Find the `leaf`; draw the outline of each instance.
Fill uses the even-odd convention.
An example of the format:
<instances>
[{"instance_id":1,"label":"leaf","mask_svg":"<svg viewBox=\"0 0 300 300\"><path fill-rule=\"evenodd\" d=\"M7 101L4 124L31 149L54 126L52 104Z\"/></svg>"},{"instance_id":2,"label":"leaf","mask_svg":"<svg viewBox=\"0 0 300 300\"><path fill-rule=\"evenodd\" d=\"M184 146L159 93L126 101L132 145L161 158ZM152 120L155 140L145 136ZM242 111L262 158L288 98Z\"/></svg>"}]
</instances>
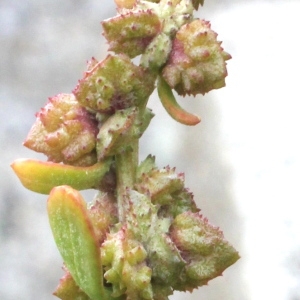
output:
<instances>
[{"instance_id":1,"label":"leaf","mask_svg":"<svg viewBox=\"0 0 300 300\"><path fill-rule=\"evenodd\" d=\"M89 167L79 167L73 166L50 162L46 162L30 159L18 159L12 163L11 166L23 185L28 189L35 192L45 194L49 194L53 187L61 185L68 185L79 190L87 189L96 187L100 182L103 177L110 168L111 160L106 160Z\"/></svg>"},{"instance_id":2,"label":"leaf","mask_svg":"<svg viewBox=\"0 0 300 300\"><path fill-rule=\"evenodd\" d=\"M158 80L158 86L157 86L159 98L160 98L161 102L168 113L173 119L185 125L195 125L199 123L201 121L199 117L190 113L186 111L181 107L180 107L175 98L170 87L161 76L160 76Z\"/></svg>"},{"instance_id":3,"label":"leaf","mask_svg":"<svg viewBox=\"0 0 300 300\"><path fill-rule=\"evenodd\" d=\"M90 220L89 219L86 204L79 192L68 186L59 186L52 189L48 201L48 212L50 224L56 244L68 269L78 286L93 300L101 300L106 298L103 283L103 278L100 252L100 248L96 241L95 234Z\"/></svg>"}]
</instances>

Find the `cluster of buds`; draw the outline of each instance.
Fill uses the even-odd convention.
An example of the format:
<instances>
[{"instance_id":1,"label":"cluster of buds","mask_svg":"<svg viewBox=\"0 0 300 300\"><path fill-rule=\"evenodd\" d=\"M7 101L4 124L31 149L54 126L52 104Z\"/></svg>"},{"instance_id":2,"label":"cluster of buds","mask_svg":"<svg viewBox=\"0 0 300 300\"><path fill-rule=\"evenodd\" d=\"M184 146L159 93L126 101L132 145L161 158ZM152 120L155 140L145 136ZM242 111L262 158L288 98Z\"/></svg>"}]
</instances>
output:
<instances>
[{"instance_id":1,"label":"cluster of buds","mask_svg":"<svg viewBox=\"0 0 300 300\"><path fill-rule=\"evenodd\" d=\"M218 276L239 258L238 253L225 239L221 231L211 225L200 213L191 194L184 184L184 175L169 167L158 169L151 155L138 165L138 142L154 115L147 107L147 102L155 87L156 79L159 98L167 111L177 122L193 126L201 121L198 117L183 110L176 101L172 89L182 96L202 94L225 85L226 61L231 57L222 48L215 32L211 30L210 23L193 17L193 11L203 4L203 0L116 0L118 15L102 22L111 53L102 62L92 58L88 63L87 70L71 94L60 94L52 98L40 112L23 145L35 151L43 153L48 157L48 162L20 159L11 164L24 186L33 191L48 194L48 214L55 241L64 261L65 276L61 280L54 294L62 300L107 300L112 299L137 300L144 299L165 300L175 291L191 291ZM78 191L92 188L98 190L96 198L88 205ZM140 65L133 64L132 58L140 55Z\"/></svg>"},{"instance_id":2,"label":"cluster of buds","mask_svg":"<svg viewBox=\"0 0 300 300\"><path fill-rule=\"evenodd\" d=\"M225 61L232 57L222 49L219 42L216 41L217 34L210 29L210 23L206 21L197 19L181 27L174 40L172 50L167 63L162 72L163 76L169 85L176 90L178 94L182 95L189 94L195 95L200 93L204 94L213 89L221 88L225 86L225 78L227 74Z\"/></svg>"},{"instance_id":3,"label":"cluster of buds","mask_svg":"<svg viewBox=\"0 0 300 300\"><path fill-rule=\"evenodd\" d=\"M184 186L184 177L182 173L177 174L173 168L158 169L154 163L154 157L149 156L138 166L136 183L132 189L128 188L122 196L127 221L121 223L118 219L116 200L113 195L100 192L92 204L88 208L78 192L67 186L61 186L53 189L48 200L48 210L50 217L50 221L55 239L65 263L66 274L61 280L55 293L60 299L67 300L71 294L73 299L166 299L176 290L181 291L191 291L199 286L206 285L208 281L222 274L225 269L236 261L239 257L235 249L225 240L221 231L217 228L212 226L199 212L192 195ZM72 241L73 246L69 248L66 244L65 239ZM93 295L103 295L98 298ZM81 244L78 249L74 246Z\"/></svg>"},{"instance_id":4,"label":"cluster of buds","mask_svg":"<svg viewBox=\"0 0 300 300\"><path fill-rule=\"evenodd\" d=\"M48 103L36 116L36 120L29 133L27 138L24 143L25 146L35 151L43 153L48 156L49 161L58 162L75 165L91 165L96 163L96 152L94 151L96 143L97 127L97 123L93 115L88 112L85 108L81 106L73 94L60 94L50 98Z\"/></svg>"}]
</instances>

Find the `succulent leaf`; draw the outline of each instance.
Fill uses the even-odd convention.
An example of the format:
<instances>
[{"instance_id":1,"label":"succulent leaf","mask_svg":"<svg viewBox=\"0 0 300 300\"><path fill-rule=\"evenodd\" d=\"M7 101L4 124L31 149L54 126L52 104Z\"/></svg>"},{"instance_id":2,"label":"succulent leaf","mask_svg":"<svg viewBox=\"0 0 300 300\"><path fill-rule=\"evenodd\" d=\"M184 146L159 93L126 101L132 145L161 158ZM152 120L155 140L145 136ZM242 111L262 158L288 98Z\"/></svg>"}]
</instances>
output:
<instances>
[{"instance_id":1,"label":"succulent leaf","mask_svg":"<svg viewBox=\"0 0 300 300\"><path fill-rule=\"evenodd\" d=\"M190 125L190 126L198 124L201 121L199 117L188 112L183 109L177 102L174 96L170 87L165 81L162 77L159 77L158 84L157 88L159 97L164 107L171 117L178 122L185 125Z\"/></svg>"},{"instance_id":2,"label":"succulent leaf","mask_svg":"<svg viewBox=\"0 0 300 300\"><path fill-rule=\"evenodd\" d=\"M37 152L41 152L48 156L48 160L55 162L62 162L74 165L90 165L96 163L96 155L95 148L98 129L95 118L83 107L78 103L73 94L60 94L51 98L45 107L37 114L37 118L28 135L24 143L25 146Z\"/></svg>"},{"instance_id":3,"label":"succulent leaf","mask_svg":"<svg viewBox=\"0 0 300 300\"><path fill-rule=\"evenodd\" d=\"M48 212L50 224L55 241L65 263L76 283L92 300L96 300L105 299L105 293L103 285L103 280L102 267L100 255L100 250L93 227L88 215L86 204L79 192L67 186L59 186L52 189L48 201Z\"/></svg>"},{"instance_id":4,"label":"succulent leaf","mask_svg":"<svg viewBox=\"0 0 300 300\"><path fill-rule=\"evenodd\" d=\"M110 158L88 167L80 167L61 164L30 159L18 159L12 163L11 166L23 185L28 189L35 192L45 194L49 194L53 187L63 185L68 185L79 190L94 188L98 187L103 177L109 170L111 163Z\"/></svg>"}]
</instances>

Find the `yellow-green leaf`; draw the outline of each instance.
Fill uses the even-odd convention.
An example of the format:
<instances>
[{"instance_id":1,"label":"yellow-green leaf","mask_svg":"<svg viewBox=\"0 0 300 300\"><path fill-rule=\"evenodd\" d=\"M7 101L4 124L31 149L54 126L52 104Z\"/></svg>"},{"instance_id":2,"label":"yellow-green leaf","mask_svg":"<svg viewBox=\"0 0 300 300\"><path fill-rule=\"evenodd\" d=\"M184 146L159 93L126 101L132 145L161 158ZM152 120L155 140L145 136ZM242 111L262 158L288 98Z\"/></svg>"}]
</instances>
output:
<instances>
[{"instance_id":1,"label":"yellow-green leaf","mask_svg":"<svg viewBox=\"0 0 300 300\"><path fill-rule=\"evenodd\" d=\"M53 187L63 185L68 185L78 190L82 190L97 187L103 177L110 168L111 160L109 159L95 164L95 165L87 167L81 167L61 164L30 159L18 159L13 162L11 166L23 185L28 189L32 191L48 195Z\"/></svg>"},{"instance_id":2,"label":"yellow-green leaf","mask_svg":"<svg viewBox=\"0 0 300 300\"><path fill-rule=\"evenodd\" d=\"M103 277L100 252L100 248L97 242L91 221L89 220L86 203L79 192L68 186L60 186L52 189L48 199L48 212L50 224L56 244L65 263L76 283L92 300L101 300L105 299L105 291L103 285Z\"/></svg>"}]
</instances>

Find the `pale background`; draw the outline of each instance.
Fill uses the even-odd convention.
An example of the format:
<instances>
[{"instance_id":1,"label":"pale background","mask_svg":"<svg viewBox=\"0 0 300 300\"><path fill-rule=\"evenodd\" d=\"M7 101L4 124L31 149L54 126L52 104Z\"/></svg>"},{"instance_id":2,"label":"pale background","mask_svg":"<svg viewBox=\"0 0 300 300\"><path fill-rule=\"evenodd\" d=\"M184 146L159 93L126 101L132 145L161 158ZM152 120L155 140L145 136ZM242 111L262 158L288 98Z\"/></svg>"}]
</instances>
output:
<instances>
[{"instance_id":1,"label":"pale background","mask_svg":"<svg viewBox=\"0 0 300 300\"><path fill-rule=\"evenodd\" d=\"M219 40L223 40L223 47L234 56L228 63L227 88L212 92L208 96L179 100L186 108L202 116L202 123L194 128L185 127L176 123L168 117L155 96L148 105L157 113L142 141L141 160L149 153L156 155L159 166L176 166L178 171L186 173L186 184L192 190L203 213L214 224L222 228L226 237L239 251L242 257L240 261L208 285L191 294L176 293L171 299L240 300L300 300L300 221L299 212L300 190L300 144L299 140L300 122L299 114L300 58L299 26L300 1L206 0L205 6L197 13L200 17L211 21L213 29L219 33ZM51 235L46 213L46 196L35 194L24 189L12 172L9 165L14 159L21 157L45 158L22 147L22 143L35 119L34 114L47 102L47 97L72 90L85 69L85 62L93 56L99 59L104 58L106 47L101 32L100 20L116 15L112 0L0 0L0 143L1 147L0 176L0 300L51 300L58 299L51 295L62 274L61 267L62 262ZM87 200L92 194L86 193Z\"/></svg>"}]
</instances>

